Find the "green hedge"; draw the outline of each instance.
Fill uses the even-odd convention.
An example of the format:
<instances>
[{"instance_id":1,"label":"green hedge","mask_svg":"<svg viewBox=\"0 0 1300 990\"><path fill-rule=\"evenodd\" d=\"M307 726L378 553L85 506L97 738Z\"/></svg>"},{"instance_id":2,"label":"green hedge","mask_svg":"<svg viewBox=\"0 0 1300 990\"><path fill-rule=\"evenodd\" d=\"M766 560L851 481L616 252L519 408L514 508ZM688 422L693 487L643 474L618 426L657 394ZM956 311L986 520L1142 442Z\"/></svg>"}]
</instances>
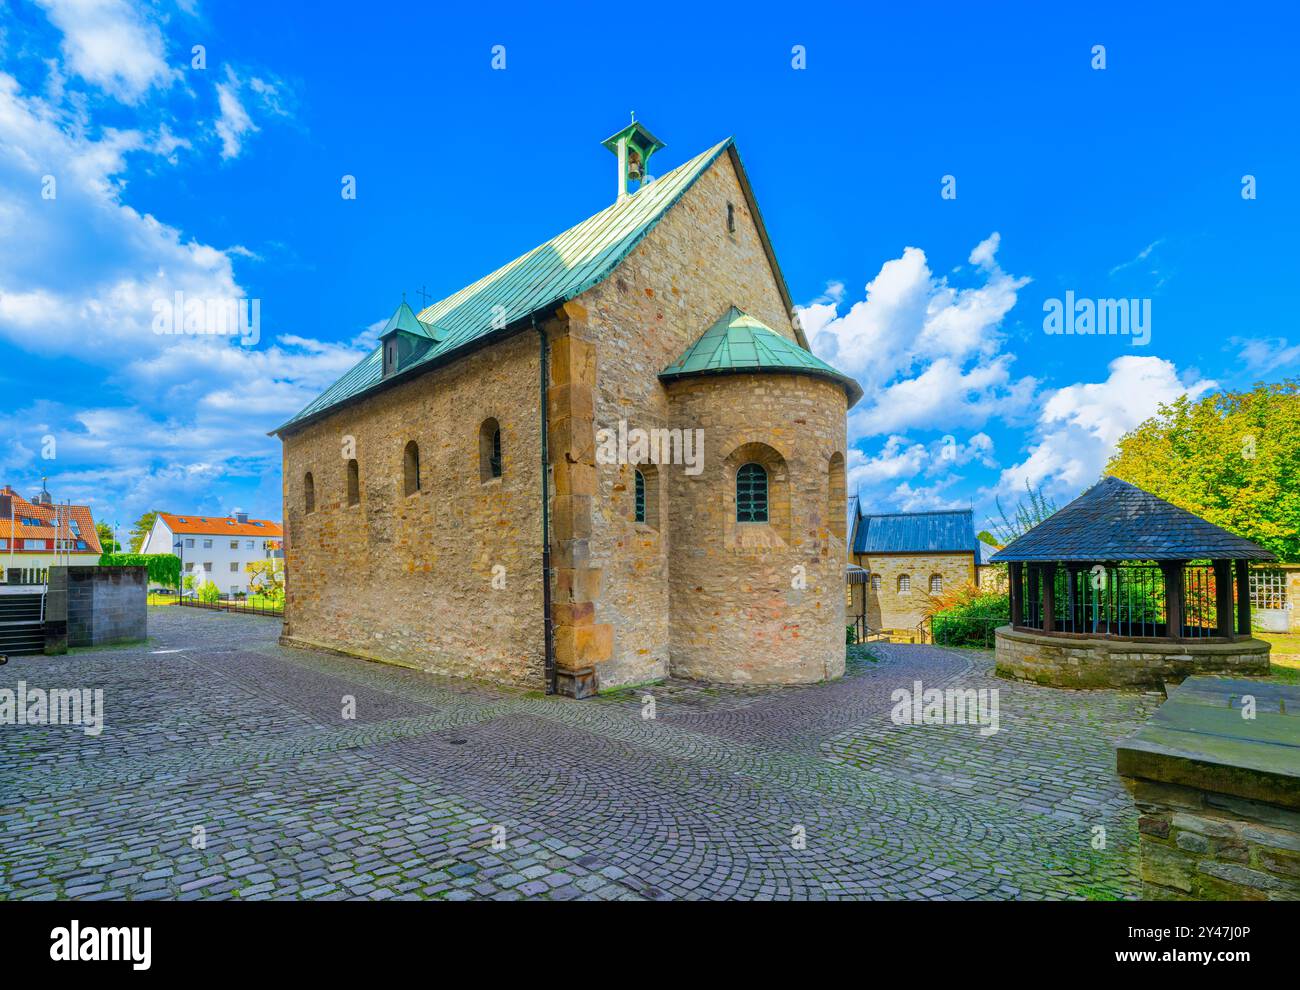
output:
<instances>
[{"instance_id":1,"label":"green hedge","mask_svg":"<svg viewBox=\"0 0 1300 990\"><path fill-rule=\"evenodd\" d=\"M178 555L170 554L104 553L99 560L100 566L146 566L150 583L170 587L177 587L179 583L181 563Z\"/></svg>"},{"instance_id":2,"label":"green hedge","mask_svg":"<svg viewBox=\"0 0 1300 990\"><path fill-rule=\"evenodd\" d=\"M1009 596L1005 594L985 593L976 596L969 601L936 613L931 620L933 640L936 644L959 646L992 646L994 629L1010 622Z\"/></svg>"}]
</instances>

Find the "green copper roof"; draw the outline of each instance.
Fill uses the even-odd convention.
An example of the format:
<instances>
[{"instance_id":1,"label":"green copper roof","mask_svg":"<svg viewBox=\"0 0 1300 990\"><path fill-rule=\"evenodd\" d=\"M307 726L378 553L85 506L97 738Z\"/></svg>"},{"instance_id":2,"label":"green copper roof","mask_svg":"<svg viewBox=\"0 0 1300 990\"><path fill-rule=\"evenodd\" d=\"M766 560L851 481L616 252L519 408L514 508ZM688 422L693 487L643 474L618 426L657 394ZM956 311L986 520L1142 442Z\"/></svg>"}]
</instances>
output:
<instances>
[{"instance_id":1,"label":"green copper roof","mask_svg":"<svg viewBox=\"0 0 1300 990\"><path fill-rule=\"evenodd\" d=\"M421 322L404 299L379 335L382 338L395 331L401 331L436 340L446 335L440 333L434 326Z\"/></svg>"},{"instance_id":2,"label":"green copper roof","mask_svg":"<svg viewBox=\"0 0 1300 990\"><path fill-rule=\"evenodd\" d=\"M436 345L389 382L422 367L444 362L451 354L535 314L574 298L606 278L718 157L733 146L733 139L729 138L474 283L419 312L419 322L437 330ZM274 433L304 421L382 384L382 352L378 347Z\"/></svg>"},{"instance_id":3,"label":"green copper roof","mask_svg":"<svg viewBox=\"0 0 1300 990\"><path fill-rule=\"evenodd\" d=\"M672 364L660 372L660 379L666 381L697 375L752 372L802 373L835 380L845 388L851 408L862 396L862 390L855 380L833 368L794 342L780 335L753 317L733 306Z\"/></svg>"}]
</instances>

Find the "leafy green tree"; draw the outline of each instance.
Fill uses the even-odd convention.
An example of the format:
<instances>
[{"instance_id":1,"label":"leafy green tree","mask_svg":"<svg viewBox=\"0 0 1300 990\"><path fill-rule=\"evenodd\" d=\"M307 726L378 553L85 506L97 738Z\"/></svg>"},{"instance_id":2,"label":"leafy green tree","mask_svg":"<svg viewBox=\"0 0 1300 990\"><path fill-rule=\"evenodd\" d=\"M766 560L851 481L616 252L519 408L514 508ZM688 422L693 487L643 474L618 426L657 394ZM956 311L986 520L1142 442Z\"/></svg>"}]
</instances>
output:
<instances>
[{"instance_id":1,"label":"leafy green tree","mask_svg":"<svg viewBox=\"0 0 1300 990\"><path fill-rule=\"evenodd\" d=\"M1216 393L1193 402L1185 396L1159 407L1158 413L1121 439L1105 471L1269 549L1285 561L1300 561L1300 378L1275 383L1258 383L1250 391Z\"/></svg>"},{"instance_id":2,"label":"leafy green tree","mask_svg":"<svg viewBox=\"0 0 1300 990\"><path fill-rule=\"evenodd\" d=\"M115 553L119 552L121 548L119 543L114 539L111 527L105 522L98 522L95 527L103 553Z\"/></svg>"},{"instance_id":3,"label":"leafy green tree","mask_svg":"<svg viewBox=\"0 0 1300 990\"><path fill-rule=\"evenodd\" d=\"M146 537L153 527L158 514L158 509L143 514L130 531L129 540L132 553L139 553Z\"/></svg>"},{"instance_id":4,"label":"leafy green tree","mask_svg":"<svg viewBox=\"0 0 1300 990\"><path fill-rule=\"evenodd\" d=\"M213 581L207 580L198 588L198 599L205 603L217 603L220 597L220 592L218 587Z\"/></svg>"}]
</instances>

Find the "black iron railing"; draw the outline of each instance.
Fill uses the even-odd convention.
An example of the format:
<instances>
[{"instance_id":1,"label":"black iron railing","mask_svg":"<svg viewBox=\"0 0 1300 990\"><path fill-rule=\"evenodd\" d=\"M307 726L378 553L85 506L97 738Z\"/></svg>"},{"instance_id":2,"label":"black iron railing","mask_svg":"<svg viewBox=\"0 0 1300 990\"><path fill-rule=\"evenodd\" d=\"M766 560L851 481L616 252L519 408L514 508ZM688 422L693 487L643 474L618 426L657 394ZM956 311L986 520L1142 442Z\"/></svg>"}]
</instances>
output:
<instances>
[{"instance_id":1,"label":"black iron railing","mask_svg":"<svg viewBox=\"0 0 1300 990\"><path fill-rule=\"evenodd\" d=\"M148 595L151 604L180 606L220 611L280 617L284 615L284 603L274 603L260 596L246 599L235 598L219 599L215 601L202 601L197 596L155 592Z\"/></svg>"}]
</instances>

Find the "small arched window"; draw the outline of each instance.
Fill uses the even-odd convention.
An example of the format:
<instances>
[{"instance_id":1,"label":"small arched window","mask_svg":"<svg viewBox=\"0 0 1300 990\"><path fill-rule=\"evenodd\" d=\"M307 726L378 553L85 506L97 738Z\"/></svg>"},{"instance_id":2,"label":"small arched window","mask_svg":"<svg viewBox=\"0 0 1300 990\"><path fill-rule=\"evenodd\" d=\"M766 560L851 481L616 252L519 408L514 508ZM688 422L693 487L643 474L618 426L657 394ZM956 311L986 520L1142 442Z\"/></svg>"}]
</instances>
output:
<instances>
[{"instance_id":1,"label":"small arched window","mask_svg":"<svg viewBox=\"0 0 1300 990\"><path fill-rule=\"evenodd\" d=\"M313 476L311 472L307 472L304 477L304 506L306 514L315 512L315 489Z\"/></svg>"},{"instance_id":2,"label":"small arched window","mask_svg":"<svg viewBox=\"0 0 1300 990\"><path fill-rule=\"evenodd\" d=\"M738 522L768 522L768 476L766 471L761 465L752 462L744 465L738 470L736 480L736 517Z\"/></svg>"},{"instance_id":3,"label":"small arched window","mask_svg":"<svg viewBox=\"0 0 1300 990\"><path fill-rule=\"evenodd\" d=\"M635 470L634 521L640 523L646 523L646 479L641 470Z\"/></svg>"},{"instance_id":4,"label":"small arched window","mask_svg":"<svg viewBox=\"0 0 1300 990\"><path fill-rule=\"evenodd\" d=\"M347 462L346 475L346 497L348 506L360 505L359 465L356 459L352 459Z\"/></svg>"},{"instance_id":5,"label":"small arched window","mask_svg":"<svg viewBox=\"0 0 1300 990\"><path fill-rule=\"evenodd\" d=\"M405 446L403 458L403 486L404 494L408 496L414 494L421 489L420 472L419 449L415 441L409 441Z\"/></svg>"},{"instance_id":6,"label":"small arched window","mask_svg":"<svg viewBox=\"0 0 1300 990\"><path fill-rule=\"evenodd\" d=\"M480 428L479 444L480 452L480 474L482 483L502 477L503 471L501 430L498 421L492 417L483 422Z\"/></svg>"},{"instance_id":7,"label":"small arched window","mask_svg":"<svg viewBox=\"0 0 1300 990\"><path fill-rule=\"evenodd\" d=\"M901 574L897 580L897 588L900 593L905 593L910 592L910 575L906 574Z\"/></svg>"},{"instance_id":8,"label":"small arched window","mask_svg":"<svg viewBox=\"0 0 1300 990\"><path fill-rule=\"evenodd\" d=\"M939 595L942 591L942 575L935 574L930 576L929 583L929 590L931 595Z\"/></svg>"}]
</instances>

